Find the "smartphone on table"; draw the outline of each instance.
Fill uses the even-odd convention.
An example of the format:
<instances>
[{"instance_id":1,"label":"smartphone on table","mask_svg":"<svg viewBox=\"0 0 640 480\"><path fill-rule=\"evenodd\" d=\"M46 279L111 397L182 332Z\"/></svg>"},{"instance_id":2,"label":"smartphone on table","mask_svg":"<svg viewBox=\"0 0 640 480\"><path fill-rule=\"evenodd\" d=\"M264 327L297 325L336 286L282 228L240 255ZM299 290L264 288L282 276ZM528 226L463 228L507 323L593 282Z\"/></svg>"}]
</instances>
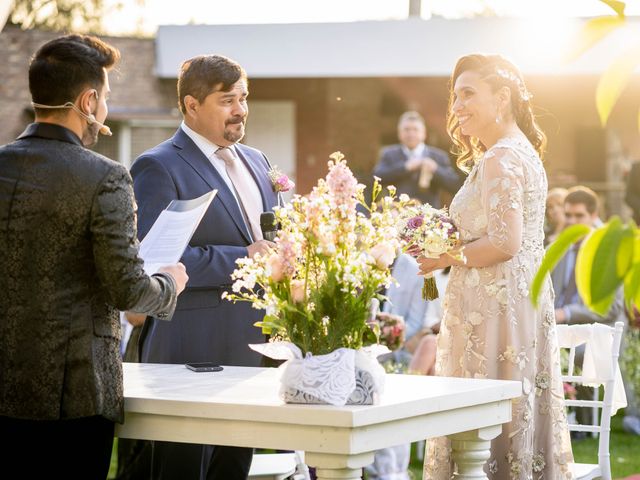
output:
<instances>
[{"instance_id":1,"label":"smartphone on table","mask_svg":"<svg viewBox=\"0 0 640 480\"><path fill-rule=\"evenodd\" d=\"M195 372L213 372L222 371L223 367L215 364L212 362L195 362L191 363L186 363L185 366L189 369Z\"/></svg>"}]
</instances>

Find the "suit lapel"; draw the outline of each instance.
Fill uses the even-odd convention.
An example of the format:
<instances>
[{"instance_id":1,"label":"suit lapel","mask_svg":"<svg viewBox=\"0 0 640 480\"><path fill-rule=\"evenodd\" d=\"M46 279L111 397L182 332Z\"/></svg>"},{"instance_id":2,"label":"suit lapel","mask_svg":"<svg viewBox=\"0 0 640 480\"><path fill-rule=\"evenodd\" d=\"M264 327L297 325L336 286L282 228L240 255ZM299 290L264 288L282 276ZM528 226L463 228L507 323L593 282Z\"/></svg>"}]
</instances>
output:
<instances>
[{"instance_id":1,"label":"suit lapel","mask_svg":"<svg viewBox=\"0 0 640 480\"><path fill-rule=\"evenodd\" d=\"M178 155L213 189L217 189L218 193L212 204L213 206L218 199L227 211L230 217L236 225L247 242L251 244L251 239L234 195L216 169L195 144L180 128L173 138L173 145L176 147Z\"/></svg>"}]
</instances>

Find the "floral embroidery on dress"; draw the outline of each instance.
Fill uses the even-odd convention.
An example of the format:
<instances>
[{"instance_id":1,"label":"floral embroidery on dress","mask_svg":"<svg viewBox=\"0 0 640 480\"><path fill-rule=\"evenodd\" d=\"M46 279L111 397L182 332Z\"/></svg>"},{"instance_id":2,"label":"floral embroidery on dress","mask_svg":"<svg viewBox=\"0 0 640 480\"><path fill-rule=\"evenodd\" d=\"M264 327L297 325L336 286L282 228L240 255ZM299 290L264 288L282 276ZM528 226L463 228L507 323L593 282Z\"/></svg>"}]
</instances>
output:
<instances>
[{"instance_id":1,"label":"floral embroidery on dress","mask_svg":"<svg viewBox=\"0 0 640 480\"><path fill-rule=\"evenodd\" d=\"M532 146L524 140L507 138L499 140L472 169L463 186L452 201L449 212L460 233L463 243L486 237L494 248L509 254L510 260L482 268L452 267L448 287L443 300L444 315L437 347L436 375L471 378L508 379L522 381L522 395L512 403L512 422L503 426L503 433L492 441L491 457L485 468L489 479L546 480L567 480L571 478L567 464L573 460L564 408L551 285L548 281L542 288L540 309L534 311L529 299L529 287L543 254L543 226L547 184L543 166ZM426 448L424 478L431 480L449 480L451 476L450 443L446 438L429 439Z\"/></svg>"}]
</instances>

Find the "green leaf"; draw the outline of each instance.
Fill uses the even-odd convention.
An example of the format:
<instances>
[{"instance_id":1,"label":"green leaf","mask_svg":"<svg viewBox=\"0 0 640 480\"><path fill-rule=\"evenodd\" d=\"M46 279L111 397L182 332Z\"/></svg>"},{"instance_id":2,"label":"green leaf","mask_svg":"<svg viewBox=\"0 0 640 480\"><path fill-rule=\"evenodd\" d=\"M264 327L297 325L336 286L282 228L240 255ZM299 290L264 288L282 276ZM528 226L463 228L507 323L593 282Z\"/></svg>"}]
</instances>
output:
<instances>
[{"instance_id":1,"label":"green leaf","mask_svg":"<svg viewBox=\"0 0 640 480\"><path fill-rule=\"evenodd\" d=\"M628 49L618 57L614 61L607 69L600 78L597 86L596 97L596 104L601 124L604 128L607 122L613 107L628 84L636 67L640 64L640 46L637 45L632 48Z\"/></svg>"},{"instance_id":2,"label":"green leaf","mask_svg":"<svg viewBox=\"0 0 640 480\"><path fill-rule=\"evenodd\" d=\"M624 13L626 6L626 2L618 0L599 0L603 3L608 6L619 16L624 17L625 13Z\"/></svg>"},{"instance_id":3,"label":"green leaf","mask_svg":"<svg viewBox=\"0 0 640 480\"><path fill-rule=\"evenodd\" d=\"M602 316L605 316L609 310L615 299L616 292L615 290L604 298L597 302L593 302L587 306L590 308L590 309Z\"/></svg>"},{"instance_id":4,"label":"green leaf","mask_svg":"<svg viewBox=\"0 0 640 480\"><path fill-rule=\"evenodd\" d=\"M585 296L585 303L597 303L601 301L619 286L624 276L619 274L617 266L618 251L623 234L622 222L618 217L614 217L610 222L596 230L585 241L576 260L576 281L579 292Z\"/></svg>"},{"instance_id":5,"label":"green leaf","mask_svg":"<svg viewBox=\"0 0 640 480\"><path fill-rule=\"evenodd\" d=\"M624 296L627 307L631 312L631 305L633 304L640 308L640 263L635 263L629 271L624 281Z\"/></svg>"},{"instance_id":6,"label":"green leaf","mask_svg":"<svg viewBox=\"0 0 640 480\"><path fill-rule=\"evenodd\" d=\"M564 59L567 63L575 60L593 47L597 43L609 34L621 26L625 23L624 17L614 16L605 16L591 19L585 22L570 45L568 50L564 55Z\"/></svg>"},{"instance_id":7,"label":"green leaf","mask_svg":"<svg viewBox=\"0 0 640 480\"><path fill-rule=\"evenodd\" d=\"M262 333L266 335L270 335L275 330L276 332L280 330L282 326L279 318L271 315L265 315L262 321L255 322L253 326L262 328Z\"/></svg>"},{"instance_id":8,"label":"green leaf","mask_svg":"<svg viewBox=\"0 0 640 480\"><path fill-rule=\"evenodd\" d=\"M628 226L623 225L621 220L617 217L613 217L606 225L595 230L585 241L578 254L576 262L576 283L580 294L586 305L596 312L602 315L606 314L615 297L616 290L620 287L632 263L634 247L633 242L634 234L632 229Z\"/></svg>"},{"instance_id":9,"label":"green leaf","mask_svg":"<svg viewBox=\"0 0 640 480\"><path fill-rule=\"evenodd\" d=\"M582 238L590 232L589 226L581 225L574 225L563 230L556 240L548 248L532 283L531 292L531 299L534 307L538 307L538 301L541 290L547 275L552 271L571 245Z\"/></svg>"}]
</instances>

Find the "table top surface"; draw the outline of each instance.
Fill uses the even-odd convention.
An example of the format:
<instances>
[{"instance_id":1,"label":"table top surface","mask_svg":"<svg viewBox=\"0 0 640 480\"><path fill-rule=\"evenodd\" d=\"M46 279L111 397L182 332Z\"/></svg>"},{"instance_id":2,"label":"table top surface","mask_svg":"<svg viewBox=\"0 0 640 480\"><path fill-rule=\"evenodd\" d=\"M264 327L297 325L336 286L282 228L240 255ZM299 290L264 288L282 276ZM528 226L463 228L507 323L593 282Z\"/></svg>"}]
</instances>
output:
<instances>
[{"instance_id":1,"label":"table top surface","mask_svg":"<svg viewBox=\"0 0 640 480\"><path fill-rule=\"evenodd\" d=\"M280 386L280 370L276 368L261 368L225 366L222 372L193 372L183 365L124 363L124 382L125 408L127 412L237 420L245 420L345 427L356 427L516 398L522 394L521 383L516 381L469 379L428 376L387 374L385 388L376 405L343 406L286 404L278 394Z\"/></svg>"}]
</instances>

